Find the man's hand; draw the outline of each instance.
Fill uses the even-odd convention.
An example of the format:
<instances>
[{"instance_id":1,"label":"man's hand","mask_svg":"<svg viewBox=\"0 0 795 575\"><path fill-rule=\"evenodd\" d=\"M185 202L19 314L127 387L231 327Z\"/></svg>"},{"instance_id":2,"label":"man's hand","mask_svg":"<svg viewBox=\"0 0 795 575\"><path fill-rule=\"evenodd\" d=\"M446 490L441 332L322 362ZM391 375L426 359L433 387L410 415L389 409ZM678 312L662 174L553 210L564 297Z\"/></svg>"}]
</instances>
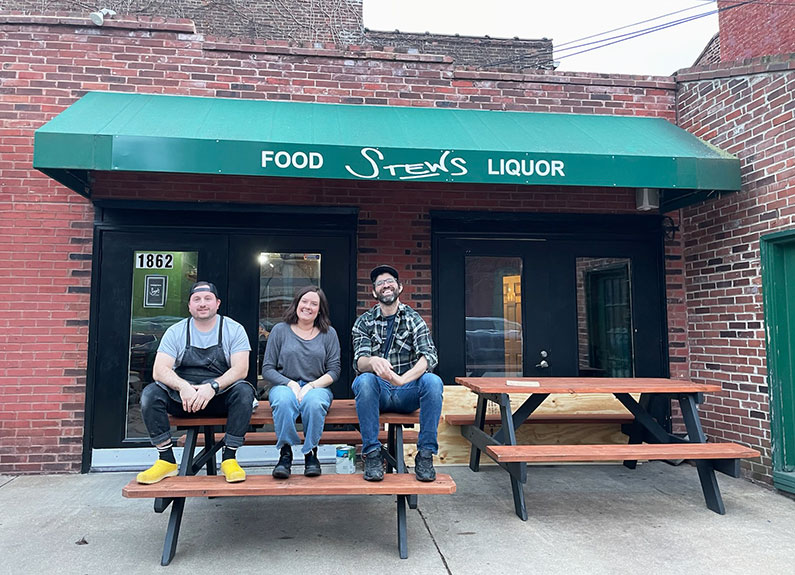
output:
<instances>
[{"instance_id":1,"label":"man's hand","mask_svg":"<svg viewBox=\"0 0 795 575\"><path fill-rule=\"evenodd\" d=\"M390 380L389 373L394 374L391 363L387 359L380 357L370 357L370 366L374 374L381 378L386 380Z\"/></svg>"},{"instance_id":2,"label":"man's hand","mask_svg":"<svg viewBox=\"0 0 795 575\"><path fill-rule=\"evenodd\" d=\"M405 376L399 375L394 371L390 370L386 377L382 377L394 386L398 387L403 385L406 383Z\"/></svg>"},{"instance_id":3,"label":"man's hand","mask_svg":"<svg viewBox=\"0 0 795 575\"><path fill-rule=\"evenodd\" d=\"M197 392L195 388L191 385L186 383L179 388L180 397L182 401L183 410L189 413L192 412L192 405L195 398Z\"/></svg>"},{"instance_id":4,"label":"man's hand","mask_svg":"<svg viewBox=\"0 0 795 575\"><path fill-rule=\"evenodd\" d=\"M189 407L188 411L195 413L205 408L209 402L216 394L212 387L211 387L209 383L199 385L194 388L196 392Z\"/></svg>"}]
</instances>

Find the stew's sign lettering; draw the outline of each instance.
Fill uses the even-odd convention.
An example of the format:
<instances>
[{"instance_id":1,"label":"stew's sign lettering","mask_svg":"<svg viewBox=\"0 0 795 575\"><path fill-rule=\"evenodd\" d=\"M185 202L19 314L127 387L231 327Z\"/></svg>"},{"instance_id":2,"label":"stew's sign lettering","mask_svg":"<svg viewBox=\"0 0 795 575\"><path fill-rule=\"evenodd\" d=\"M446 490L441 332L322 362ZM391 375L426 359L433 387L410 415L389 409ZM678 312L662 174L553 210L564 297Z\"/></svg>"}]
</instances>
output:
<instances>
[{"instance_id":1,"label":"stew's sign lettering","mask_svg":"<svg viewBox=\"0 0 795 575\"><path fill-rule=\"evenodd\" d=\"M325 178L375 180L425 180L475 182L546 181L566 178L566 166L564 160L528 154L501 154L489 152L457 152L453 150L389 149L371 147L355 148L322 146L317 149L309 150L271 149L261 151L261 166L267 175Z\"/></svg>"}]
</instances>

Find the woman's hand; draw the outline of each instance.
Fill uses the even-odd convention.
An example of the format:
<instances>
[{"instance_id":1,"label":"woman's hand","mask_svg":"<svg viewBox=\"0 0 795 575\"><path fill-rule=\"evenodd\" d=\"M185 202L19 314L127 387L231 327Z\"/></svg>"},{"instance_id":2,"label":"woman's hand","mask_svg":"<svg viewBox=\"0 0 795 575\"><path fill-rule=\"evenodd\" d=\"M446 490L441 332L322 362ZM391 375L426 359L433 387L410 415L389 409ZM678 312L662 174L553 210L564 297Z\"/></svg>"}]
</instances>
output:
<instances>
[{"instance_id":1,"label":"woman's hand","mask_svg":"<svg viewBox=\"0 0 795 575\"><path fill-rule=\"evenodd\" d=\"M302 397L301 393L301 389L300 385L296 382L291 380L287 385L287 386L295 395L299 403L300 403Z\"/></svg>"},{"instance_id":2,"label":"woman's hand","mask_svg":"<svg viewBox=\"0 0 795 575\"><path fill-rule=\"evenodd\" d=\"M302 388L301 386L300 391L297 397L299 403L301 403L304 398L309 391L313 389L314 389L314 385L311 383L307 383Z\"/></svg>"}]
</instances>

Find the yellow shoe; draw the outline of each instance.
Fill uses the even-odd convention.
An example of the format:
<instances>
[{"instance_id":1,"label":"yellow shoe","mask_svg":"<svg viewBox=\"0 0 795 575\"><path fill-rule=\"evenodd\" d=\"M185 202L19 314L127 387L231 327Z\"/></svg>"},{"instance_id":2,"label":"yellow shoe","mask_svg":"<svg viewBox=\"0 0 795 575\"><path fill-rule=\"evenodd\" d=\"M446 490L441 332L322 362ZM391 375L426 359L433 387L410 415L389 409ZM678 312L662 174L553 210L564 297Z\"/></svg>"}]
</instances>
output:
<instances>
[{"instance_id":1,"label":"yellow shoe","mask_svg":"<svg viewBox=\"0 0 795 575\"><path fill-rule=\"evenodd\" d=\"M138 483L145 484L153 484L160 481L166 477L175 476L178 474L178 467L176 463L170 463L159 458L150 468L138 474L136 479Z\"/></svg>"},{"instance_id":2,"label":"yellow shoe","mask_svg":"<svg viewBox=\"0 0 795 575\"><path fill-rule=\"evenodd\" d=\"M227 482L239 482L244 481L246 477L246 473L239 465L236 459L227 459L222 461L221 466L221 470L225 477Z\"/></svg>"}]
</instances>

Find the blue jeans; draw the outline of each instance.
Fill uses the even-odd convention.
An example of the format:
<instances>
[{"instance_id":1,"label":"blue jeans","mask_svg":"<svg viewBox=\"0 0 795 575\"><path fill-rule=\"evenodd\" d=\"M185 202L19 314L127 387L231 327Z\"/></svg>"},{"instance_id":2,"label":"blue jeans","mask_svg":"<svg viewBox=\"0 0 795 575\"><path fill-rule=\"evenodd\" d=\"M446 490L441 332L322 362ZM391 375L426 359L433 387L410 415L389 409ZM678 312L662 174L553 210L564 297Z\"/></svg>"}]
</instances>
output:
<instances>
[{"instance_id":1,"label":"blue jeans","mask_svg":"<svg viewBox=\"0 0 795 575\"><path fill-rule=\"evenodd\" d=\"M293 391L284 384L270 388L268 398L273 411L274 428L277 438L276 448L280 449L283 445L296 445L301 442L296 429L296 419L300 414L305 438L301 452L305 455L317 447L322 434L326 415L333 399L332 391L328 388L316 388L309 390L299 404ZM306 383L298 382L302 387Z\"/></svg>"},{"instance_id":2,"label":"blue jeans","mask_svg":"<svg viewBox=\"0 0 795 575\"><path fill-rule=\"evenodd\" d=\"M184 412L181 403L171 397L170 393L155 383L150 384L145 387L141 396L141 408L144 422L150 435L152 444L157 445L169 440L171 436L168 414L181 417L197 417L226 416L227 420L224 444L235 449L243 444L245 434L248 429L253 408L254 390L248 382L241 380L211 399L203 410L195 413Z\"/></svg>"},{"instance_id":3,"label":"blue jeans","mask_svg":"<svg viewBox=\"0 0 795 575\"><path fill-rule=\"evenodd\" d=\"M437 429L442 410L443 390L443 381L434 373L425 373L418 379L400 386L395 386L372 373L361 373L354 381L352 387L355 397L356 408L362 437L362 453L367 454L381 447L378 438L380 428L379 413L385 412L409 413L420 409L420 429L417 444L418 450L431 450L435 455L438 451Z\"/></svg>"}]
</instances>

